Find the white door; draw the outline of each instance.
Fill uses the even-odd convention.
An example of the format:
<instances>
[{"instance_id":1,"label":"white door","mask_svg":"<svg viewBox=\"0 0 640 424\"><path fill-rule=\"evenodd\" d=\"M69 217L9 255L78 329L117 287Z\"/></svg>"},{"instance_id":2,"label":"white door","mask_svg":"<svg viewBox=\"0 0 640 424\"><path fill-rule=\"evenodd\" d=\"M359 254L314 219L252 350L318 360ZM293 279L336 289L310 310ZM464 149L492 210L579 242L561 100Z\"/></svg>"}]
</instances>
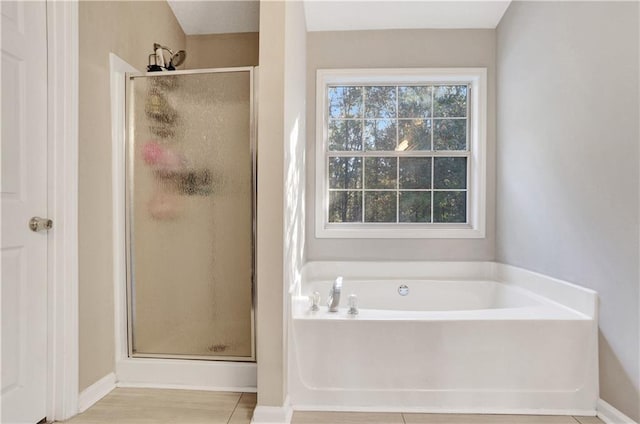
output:
<instances>
[{"instance_id":1,"label":"white door","mask_svg":"<svg viewBox=\"0 0 640 424\"><path fill-rule=\"evenodd\" d=\"M47 330L47 231L34 232L29 229L28 223L33 216L47 217L47 72L46 3L42 1L0 1L1 15L1 168L1 304L1 423L36 423L46 416Z\"/></svg>"}]
</instances>

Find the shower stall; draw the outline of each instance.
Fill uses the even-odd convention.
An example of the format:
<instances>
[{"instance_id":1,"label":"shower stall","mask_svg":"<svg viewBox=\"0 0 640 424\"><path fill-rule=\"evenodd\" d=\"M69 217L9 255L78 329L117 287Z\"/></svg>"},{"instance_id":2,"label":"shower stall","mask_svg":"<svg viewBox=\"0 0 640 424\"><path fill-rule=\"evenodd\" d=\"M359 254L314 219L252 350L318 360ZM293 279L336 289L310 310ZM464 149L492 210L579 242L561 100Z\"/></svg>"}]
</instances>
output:
<instances>
[{"instance_id":1,"label":"shower stall","mask_svg":"<svg viewBox=\"0 0 640 424\"><path fill-rule=\"evenodd\" d=\"M255 141L253 95L254 67L132 74L127 75L126 197L128 344L129 357L239 361L255 361L254 301L255 175Z\"/></svg>"}]
</instances>

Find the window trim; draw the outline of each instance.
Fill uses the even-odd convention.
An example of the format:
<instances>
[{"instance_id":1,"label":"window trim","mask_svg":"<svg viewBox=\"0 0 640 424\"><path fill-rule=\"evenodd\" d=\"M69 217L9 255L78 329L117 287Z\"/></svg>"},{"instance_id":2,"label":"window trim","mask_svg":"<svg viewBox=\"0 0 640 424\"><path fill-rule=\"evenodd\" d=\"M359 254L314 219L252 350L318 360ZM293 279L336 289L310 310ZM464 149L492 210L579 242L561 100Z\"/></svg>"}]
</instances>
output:
<instances>
[{"instance_id":1,"label":"window trim","mask_svg":"<svg viewBox=\"0 0 640 424\"><path fill-rule=\"evenodd\" d=\"M487 68L390 68L388 69L318 69L316 76L316 106L315 233L318 238L484 238L486 223L486 142L487 120ZM338 84L350 85L443 83L464 82L470 85L469 107L470 119L469 138L470 156L467 213L469 223L461 224L433 223L424 224L406 223L346 223L332 224L327 222L329 204L328 187L328 171L325 159L328 139L327 116L328 86Z\"/></svg>"}]
</instances>

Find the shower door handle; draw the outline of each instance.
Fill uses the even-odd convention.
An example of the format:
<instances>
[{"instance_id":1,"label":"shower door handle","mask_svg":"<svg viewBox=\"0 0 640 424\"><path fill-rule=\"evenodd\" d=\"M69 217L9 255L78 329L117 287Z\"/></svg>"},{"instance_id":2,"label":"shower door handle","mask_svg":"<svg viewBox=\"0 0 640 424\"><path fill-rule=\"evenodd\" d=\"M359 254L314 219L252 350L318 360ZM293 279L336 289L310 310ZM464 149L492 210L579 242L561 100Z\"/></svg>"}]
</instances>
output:
<instances>
[{"instance_id":1,"label":"shower door handle","mask_svg":"<svg viewBox=\"0 0 640 424\"><path fill-rule=\"evenodd\" d=\"M32 231L37 232L45 231L50 230L53 226L53 222L51 219L38 217L32 217L29 222L29 227Z\"/></svg>"}]
</instances>

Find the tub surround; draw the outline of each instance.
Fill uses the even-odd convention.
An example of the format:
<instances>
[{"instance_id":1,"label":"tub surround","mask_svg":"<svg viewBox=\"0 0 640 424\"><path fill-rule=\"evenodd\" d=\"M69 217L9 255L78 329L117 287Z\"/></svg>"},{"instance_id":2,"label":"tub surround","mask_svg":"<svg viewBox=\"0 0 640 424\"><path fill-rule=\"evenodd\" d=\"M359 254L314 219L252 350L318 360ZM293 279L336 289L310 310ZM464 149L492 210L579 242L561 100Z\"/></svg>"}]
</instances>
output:
<instances>
[{"instance_id":1,"label":"tub surround","mask_svg":"<svg viewBox=\"0 0 640 424\"><path fill-rule=\"evenodd\" d=\"M305 282L324 280L332 280L338 276L342 276L348 279L372 278L376 280L393 279L423 279L427 278L431 280L486 280L507 283L513 287L518 287L547 298L590 316L596 316L597 310L597 292L578 285L517 267L489 261L477 262L430 262L410 261L404 262L396 261L392 262L344 261L312 261L304 265L302 279ZM302 293L302 284L291 287L290 294Z\"/></svg>"},{"instance_id":2,"label":"tub surround","mask_svg":"<svg viewBox=\"0 0 640 424\"><path fill-rule=\"evenodd\" d=\"M598 395L597 332L597 293L575 285L521 269L492 262L311 262L304 266L302 284L293 288L290 333L289 389L293 409L300 410L438 412L595 415ZM324 306L317 312L309 312L308 295L317 290L325 300L332 282L339 274L344 277L340 312L330 314ZM347 314L347 297L352 293L359 295L360 312L356 317ZM402 283L410 288L409 296L400 296L397 290Z\"/></svg>"}]
</instances>

